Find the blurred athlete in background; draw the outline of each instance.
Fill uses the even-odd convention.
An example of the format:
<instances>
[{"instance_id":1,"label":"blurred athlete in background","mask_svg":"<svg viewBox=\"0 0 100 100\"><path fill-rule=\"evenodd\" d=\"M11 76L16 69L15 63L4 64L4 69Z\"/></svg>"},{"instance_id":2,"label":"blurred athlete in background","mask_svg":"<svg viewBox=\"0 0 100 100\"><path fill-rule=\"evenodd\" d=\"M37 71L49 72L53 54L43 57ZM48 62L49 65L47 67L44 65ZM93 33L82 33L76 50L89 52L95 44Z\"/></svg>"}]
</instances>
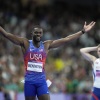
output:
<instances>
[{"instance_id":1,"label":"blurred athlete in background","mask_svg":"<svg viewBox=\"0 0 100 100\"><path fill-rule=\"evenodd\" d=\"M19 37L7 32L1 27L0 28L0 34L1 34L6 38L13 42L15 44L20 46L22 50L24 59L26 73L25 71L25 79L24 88L25 100L35 100L36 95L37 96L39 100L50 100L49 91L47 86L45 72L44 67L47 55L50 49L55 48L56 48L65 44L66 43L70 42L75 39L79 38L80 36L86 32L90 31L95 24L95 23L93 20L90 24L86 25L86 21L82 30L72 35L67 36L67 37L56 40L48 40L43 42L42 43L41 38L43 34L43 29L40 27L34 27L32 31L32 40L29 40L25 38Z\"/></svg>"},{"instance_id":2,"label":"blurred athlete in background","mask_svg":"<svg viewBox=\"0 0 100 100\"><path fill-rule=\"evenodd\" d=\"M93 71L93 77L94 79L93 86L92 99L90 100L100 100L100 45L93 47L88 47L80 49L80 51L83 57L91 63ZM96 51L98 55L98 58L90 54L90 52L93 52L91 51Z\"/></svg>"}]
</instances>

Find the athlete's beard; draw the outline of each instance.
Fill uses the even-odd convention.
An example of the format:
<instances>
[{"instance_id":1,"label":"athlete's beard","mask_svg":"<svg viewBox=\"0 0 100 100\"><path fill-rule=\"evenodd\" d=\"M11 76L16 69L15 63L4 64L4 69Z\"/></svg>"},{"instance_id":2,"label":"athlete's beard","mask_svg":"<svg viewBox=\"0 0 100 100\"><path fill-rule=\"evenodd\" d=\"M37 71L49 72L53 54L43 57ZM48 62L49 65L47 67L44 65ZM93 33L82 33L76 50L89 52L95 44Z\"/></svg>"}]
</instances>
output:
<instances>
[{"instance_id":1,"label":"athlete's beard","mask_svg":"<svg viewBox=\"0 0 100 100\"><path fill-rule=\"evenodd\" d=\"M39 43L41 41L41 37L39 40L37 36L33 36L32 38L34 42L35 43Z\"/></svg>"}]
</instances>

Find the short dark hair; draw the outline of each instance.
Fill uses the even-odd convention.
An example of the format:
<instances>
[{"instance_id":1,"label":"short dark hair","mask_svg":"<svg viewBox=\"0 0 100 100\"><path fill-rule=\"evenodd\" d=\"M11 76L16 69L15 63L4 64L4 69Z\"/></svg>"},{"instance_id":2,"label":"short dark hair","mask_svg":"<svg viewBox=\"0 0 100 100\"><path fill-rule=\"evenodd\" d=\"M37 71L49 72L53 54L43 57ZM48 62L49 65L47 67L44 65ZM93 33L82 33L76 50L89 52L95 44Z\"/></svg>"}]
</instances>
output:
<instances>
[{"instance_id":1,"label":"short dark hair","mask_svg":"<svg viewBox=\"0 0 100 100\"><path fill-rule=\"evenodd\" d=\"M35 25L34 27L33 25L33 31L34 29L34 28L38 28L42 29L43 28L39 25Z\"/></svg>"},{"instance_id":2,"label":"short dark hair","mask_svg":"<svg viewBox=\"0 0 100 100\"><path fill-rule=\"evenodd\" d=\"M37 28L41 29L43 28L39 25L34 25L32 28L31 34L32 32L33 34L34 29Z\"/></svg>"}]
</instances>

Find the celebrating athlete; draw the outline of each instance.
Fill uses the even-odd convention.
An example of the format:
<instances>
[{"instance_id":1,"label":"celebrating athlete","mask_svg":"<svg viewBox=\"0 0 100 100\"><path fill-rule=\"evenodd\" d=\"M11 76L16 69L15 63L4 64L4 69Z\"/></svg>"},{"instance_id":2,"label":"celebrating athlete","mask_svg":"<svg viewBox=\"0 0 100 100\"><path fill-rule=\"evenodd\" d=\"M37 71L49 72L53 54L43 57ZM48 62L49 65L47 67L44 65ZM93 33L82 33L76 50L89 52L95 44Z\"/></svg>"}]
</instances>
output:
<instances>
[{"instance_id":1,"label":"celebrating athlete","mask_svg":"<svg viewBox=\"0 0 100 100\"><path fill-rule=\"evenodd\" d=\"M32 31L32 40L29 40L25 38L19 37L7 32L1 27L0 28L0 34L1 34L6 38L13 42L15 44L20 46L22 50L24 59L26 73L25 71L25 79L24 88L25 100L35 100L36 95L37 96L39 100L50 100L49 91L47 86L45 72L44 67L47 55L50 49L59 47L60 46L64 45L64 44L72 41L73 40L78 38L85 33L86 33L92 29L95 24L95 23L93 20L90 24L86 25L86 21L82 30L74 34L67 36L67 37L55 40L48 40L43 42L42 40L41 42L41 38L43 34L43 29L40 27L34 27Z\"/></svg>"}]
</instances>

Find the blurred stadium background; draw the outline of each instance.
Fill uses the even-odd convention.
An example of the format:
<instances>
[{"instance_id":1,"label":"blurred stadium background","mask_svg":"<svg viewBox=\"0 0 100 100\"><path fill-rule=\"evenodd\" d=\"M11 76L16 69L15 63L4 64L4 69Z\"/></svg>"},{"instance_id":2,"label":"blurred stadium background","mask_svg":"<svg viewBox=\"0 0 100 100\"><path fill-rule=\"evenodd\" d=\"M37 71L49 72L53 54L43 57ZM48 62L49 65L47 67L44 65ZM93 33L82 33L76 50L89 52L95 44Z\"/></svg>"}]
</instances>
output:
<instances>
[{"instance_id":1,"label":"blurred stadium background","mask_svg":"<svg viewBox=\"0 0 100 100\"><path fill-rule=\"evenodd\" d=\"M33 26L39 24L44 30L44 35L42 39L43 41L49 39L58 39L74 33L81 30L86 20L89 24L92 20L97 22L95 27L90 31L92 33L88 34L85 34L78 39L73 41L70 43L63 45L65 46L60 47L49 53L46 63L46 70L47 78L49 78L53 83L50 89L51 96L51 100L90 100L90 94L92 87L93 80L92 77L92 69L90 64L86 61L83 58L80 54L80 48L90 46L94 46L99 44L100 42L100 0L0 0L0 25L7 31L18 36L25 37L29 39L31 39L31 35L30 34L32 27ZM0 35L0 100L24 100L23 91L23 85L21 82L22 79L24 79L24 69L23 58L22 53L20 47L17 46L12 43Z\"/></svg>"}]
</instances>

